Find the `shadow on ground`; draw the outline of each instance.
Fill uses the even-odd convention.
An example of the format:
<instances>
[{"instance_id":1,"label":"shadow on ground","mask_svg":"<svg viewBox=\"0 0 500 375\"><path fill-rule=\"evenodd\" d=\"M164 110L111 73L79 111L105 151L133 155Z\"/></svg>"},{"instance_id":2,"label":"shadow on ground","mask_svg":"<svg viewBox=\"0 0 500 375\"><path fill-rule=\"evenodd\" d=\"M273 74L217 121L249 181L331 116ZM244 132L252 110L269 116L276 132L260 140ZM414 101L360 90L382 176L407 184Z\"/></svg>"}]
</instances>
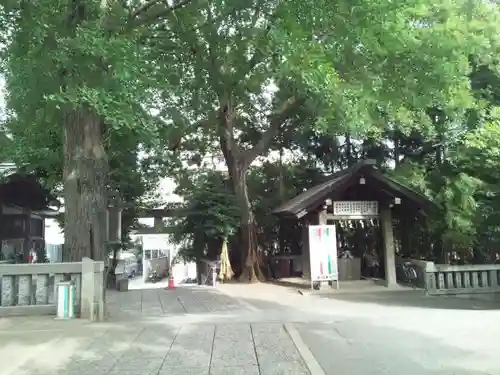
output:
<instances>
[{"instance_id":1,"label":"shadow on ground","mask_svg":"<svg viewBox=\"0 0 500 375\"><path fill-rule=\"evenodd\" d=\"M482 295L458 296L426 296L424 289L414 289L408 286L400 285L398 290L392 291L383 286L383 281L377 280L358 280L354 282L341 282L339 290L327 286L318 291L311 291L309 284L299 283L295 280L288 280L273 280L266 284L277 286L304 295L316 296L316 297L348 302L375 304L383 306L413 307L427 309L462 310L500 310L500 295L486 294Z\"/></svg>"},{"instance_id":2,"label":"shadow on ground","mask_svg":"<svg viewBox=\"0 0 500 375\"><path fill-rule=\"evenodd\" d=\"M223 308L229 297L212 288L194 288L187 290L163 291L169 293L172 301L188 297L205 305L179 314L165 314L142 316L141 320L112 321L93 325L82 321L57 321L49 317L34 319L10 318L0 321L0 374L5 375L194 375L283 375L288 374L305 375L309 372L287 372L275 364L286 363L294 349L279 336L283 332L282 321L293 321L304 341L327 375L345 374L354 375L404 374L411 375L483 375L500 373L495 348L491 339L494 335L481 329L482 322L463 322L458 311L452 319L447 319L438 329L427 322L410 321L402 326L403 316L397 324L391 319L365 319L361 317L344 317L341 321L327 322L311 322L304 312L292 306L292 302L310 306L319 296L301 296L286 288L277 288L273 295L247 297L243 293L237 297L243 304L234 300L230 303L231 309ZM403 304L401 293L384 293L377 296L353 295L339 295L334 298L352 302L375 303L389 306ZM268 356L257 365L251 364L248 356L240 353L240 349L248 353L250 349ZM233 333L233 341L227 341L222 352L217 340L217 331ZM260 331L261 338L248 347L248 338L238 333L238 328L245 332L248 326L252 335ZM212 366L214 358L222 358L226 366ZM334 309L336 301L328 299L325 303ZM288 302L281 302L284 295L293 296ZM409 306L423 307L421 302ZM433 298L430 307L437 308ZM222 308L210 310L219 303ZM196 318L191 322L187 317Z\"/></svg>"},{"instance_id":3,"label":"shadow on ground","mask_svg":"<svg viewBox=\"0 0 500 375\"><path fill-rule=\"evenodd\" d=\"M413 307L427 309L456 310L500 310L500 301L490 300L492 301L476 299L481 297L464 298L456 296L426 296L424 291L416 290L415 291L393 292L376 293L338 294L317 294L318 297L341 301L357 303L368 303L388 306Z\"/></svg>"},{"instance_id":4,"label":"shadow on ground","mask_svg":"<svg viewBox=\"0 0 500 375\"><path fill-rule=\"evenodd\" d=\"M186 311L173 315L170 310L164 312L152 311L152 315L130 315L121 319L111 319L106 322L91 324L81 320L59 321L50 317L32 318L7 318L0 321L0 374L5 375L207 375L309 375L308 371L296 348L280 322L247 321L242 315L251 316L252 310L214 288L194 288L154 291L161 294L160 300L181 301ZM138 292L128 292L114 295L124 297ZM17 358L9 362L8 357ZM144 291L151 296L152 291Z\"/></svg>"}]
</instances>

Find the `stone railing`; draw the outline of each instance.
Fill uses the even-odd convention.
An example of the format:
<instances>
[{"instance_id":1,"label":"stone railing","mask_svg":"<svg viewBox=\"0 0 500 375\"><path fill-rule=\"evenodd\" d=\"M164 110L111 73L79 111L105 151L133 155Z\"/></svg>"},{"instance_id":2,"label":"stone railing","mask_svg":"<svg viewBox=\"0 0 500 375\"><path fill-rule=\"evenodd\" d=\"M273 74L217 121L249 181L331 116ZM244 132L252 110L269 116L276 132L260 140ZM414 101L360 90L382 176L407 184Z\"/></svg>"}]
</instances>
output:
<instances>
[{"instance_id":1,"label":"stone railing","mask_svg":"<svg viewBox=\"0 0 500 375\"><path fill-rule=\"evenodd\" d=\"M419 261L419 265L425 273L425 288L428 295L445 295L468 294L500 293L500 265L450 265L434 264L433 262Z\"/></svg>"},{"instance_id":2,"label":"stone railing","mask_svg":"<svg viewBox=\"0 0 500 375\"><path fill-rule=\"evenodd\" d=\"M95 262L85 257L81 262L59 263L21 264L0 264L0 317L24 315L56 315L57 291L57 284L62 281L70 280L74 282L76 291L76 302L75 311L77 316L94 321L104 319L104 298L105 294L104 271L104 262Z\"/></svg>"}]
</instances>

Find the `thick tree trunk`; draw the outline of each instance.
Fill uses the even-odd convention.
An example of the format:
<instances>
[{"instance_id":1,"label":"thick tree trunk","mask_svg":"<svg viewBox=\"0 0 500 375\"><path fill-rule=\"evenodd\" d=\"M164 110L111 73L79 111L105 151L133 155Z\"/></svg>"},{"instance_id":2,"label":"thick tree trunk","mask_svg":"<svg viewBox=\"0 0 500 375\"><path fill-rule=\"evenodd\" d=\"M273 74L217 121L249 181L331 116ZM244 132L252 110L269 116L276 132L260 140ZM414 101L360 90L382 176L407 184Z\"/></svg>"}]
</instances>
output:
<instances>
[{"instance_id":1,"label":"thick tree trunk","mask_svg":"<svg viewBox=\"0 0 500 375\"><path fill-rule=\"evenodd\" d=\"M239 279L244 282L256 282L264 279L260 268L255 229L254 218L248 194L246 175L249 164L242 160L241 153L235 146L231 147L231 143L228 136L221 138L221 149L224 155L228 168L229 174L240 215L240 249L241 271Z\"/></svg>"},{"instance_id":2,"label":"thick tree trunk","mask_svg":"<svg viewBox=\"0 0 500 375\"><path fill-rule=\"evenodd\" d=\"M254 217L249 198L246 177L247 168L241 168L241 166L235 165L230 172L231 181L232 181L237 204L239 209L241 221L240 234L241 232L241 259L242 263L240 281L247 282L256 282L264 279L260 266L260 259L258 255L258 247L255 228Z\"/></svg>"},{"instance_id":3,"label":"thick tree trunk","mask_svg":"<svg viewBox=\"0 0 500 375\"><path fill-rule=\"evenodd\" d=\"M240 212L241 253L242 269L240 280L247 282L255 282L264 278L261 268L253 212L249 201L246 174L251 163L258 156L267 151L272 140L279 130L284 120L300 101L296 96L289 98L280 108L269 117L269 128L263 133L255 146L250 151L239 148L235 140L234 121L237 116L230 92L220 96L219 125L220 146L226 161L235 196Z\"/></svg>"},{"instance_id":4,"label":"thick tree trunk","mask_svg":"<svg viewBox=\"0 0 500 375\"><path fill-rule=\"evenodd\" d=\"M102 141L103 124L101 119L92 109L83 106L67 111L64 132L64 167L63 171L65 206L65 221L64 226L66 259L70 261L80 261L84 256L96 260L105 260L106 256L105 239L107 201L106 196L107 167L108 163Z\"/></svg>"}]
</instances>

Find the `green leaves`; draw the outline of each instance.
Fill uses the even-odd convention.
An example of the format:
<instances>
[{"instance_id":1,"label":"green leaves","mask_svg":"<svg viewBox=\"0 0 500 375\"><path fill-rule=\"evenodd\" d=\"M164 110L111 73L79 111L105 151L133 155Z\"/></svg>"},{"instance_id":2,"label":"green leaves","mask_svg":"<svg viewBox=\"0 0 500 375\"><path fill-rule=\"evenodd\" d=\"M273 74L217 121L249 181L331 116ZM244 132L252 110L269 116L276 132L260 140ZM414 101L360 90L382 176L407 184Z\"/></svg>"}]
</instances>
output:
<instances>
[{"instance_id":1,"label":"green leaves","mask_svg":"<svg viewBox=\"0 0 500 375\"><path fill-rule=\"evenodd\" d=\"M411 0L300 1L252 0L188 1L172 12L161 2L132 1L127 6L111 1L104 10L98 0L83 1L86 14L81 23L74 24L69 1L41 0L1 8L0 21L5 54L2 64L8 88L7 107L10 116L4 125L13 141L6 152L19 164L29 164L53 172L53 180L60 178L64 111L83 105L92 107L106 125L105 138L110 155L117 165L113 183L125 190L127 183L154 181L153 174L182 166L181 159L201 159L204 154L218 151L221 134L231 133L236 156L264 155L274 140L274 147L300 150L294 157L326 162L328 171L346 164L338 135L369 140L357 148L360 156L371 152L382 160L389 151L408 152L405 157L417 164L400 173L413 185L448 204L450 228L459 233L482 207L464 198L468 192L474 199L484 186L470 176L478 176L481 181L500 180L495 168L500 148L495 142L499 132L493 122L469 134L462 145L463 134L478 125L465 124L465 114L475 112L482 119L495 117L485 111L496 105L495 76L499 54L499 15L497 6L486 2ZM220 192L221 185L206 177L188 195L191 212L189 228L202 236L219 237L233 231L235 213L228 208L232 206ZM128 174L127 165L137 165L138 148L148 155L142 169ZM280 116L272 116L292 98L299 98ZM402 143L393 149L381 140L388 137ZM442 150L451 167L446 171L438 158ZM224 129L220 119L224 112L231 121ZM443 116L430 116L429 107L442 112ZM446 172L446 178L438 183L436 176ZM205 224L201 229L194 223L197 219ZM262 208L265 200L255 198Z\"/></svg>"},{"instance_id":2,"label":"green leaves","mask_svg":"<svg viewBox=\"0 0 500 375\"><path fill-rule=\"evenodd\" d=\"M6 57L3 64L7 87L7 107L10 117L5 123L6 131L14 139L10 150L5 150L17 164L38 167L54 173L54 180L59 179L61 167L63 119L67 110L83 105L90 106L103 120L106 126L105 138L112 138L114 132L126 137L136 137L132 149L125 147L130 152L136 153L139 142L146 149L159 144L159 133L166 134L166 124L155 120L149 111L156 106L156 95L159 84L152 73L156 68L151 62L151 47L141 42L142 32L129 27L128 11L120 5L108 2L108 9L101 9L102 2L95 0L83 2L80 7L72 8L76 3L64 1L42 0L38 2L24 2L22 7L13 7L10 12L0 13L0 24L5 26L2 35L6 40ZM75 17L70 12L85 12L82 23L74 24ZM164 89L166 83L163 78L159 85Z\"/></svg>"},{"instance_id":3,"label":"green leaves","mask_svg":"<svg viewBox=\"0 0 500 375\"><path fill-rule=\"evenodd\" d=\"M185 201L181 217L175 218L170 222L169 229L173 240L180 245L184 245L183 252L185 258L206 256L205 252L211 244L216 243L215 252L220 251L220 245L224 239L234 235L239 225L238 218L239 213L234 200L234 196L228 185L226 178L221 174L214 172L200 175L187 186L180 186L183 197Z\"/></svg>"},{"instance_id":4,"label":"green leaves","mask_svg":"<svg viewBox=\"0 0 500 375\"><path fill-rule=\"evenodd\" d=\"M466 108L472 106L468 77L469 67L468 60L470 55L478 51L485 52L484 48L496 38L490 31L498 16L497 11L478 3L473 8L476 17L473 22L464 16L463 8L471 2L458 3L417 1L407 2L362 1L345 3L324 1L309 7L310 13L298 9L294 14L300 21L296 23L284 23L280 26L287 29L286 37L292 47L281 50L286 58L285 64L293 65L293 71L298 72L306 84L320 91L331 113L327 111L322 114L339 120L339 113L344 115L340 119L348 127L362 132L372 125L379 111L372 110L379 107L390 120L406 123L419 119L422 110L437 103L450 108ZM302 7L313 5L305 2Z\"/></svg>"}]
</instances>

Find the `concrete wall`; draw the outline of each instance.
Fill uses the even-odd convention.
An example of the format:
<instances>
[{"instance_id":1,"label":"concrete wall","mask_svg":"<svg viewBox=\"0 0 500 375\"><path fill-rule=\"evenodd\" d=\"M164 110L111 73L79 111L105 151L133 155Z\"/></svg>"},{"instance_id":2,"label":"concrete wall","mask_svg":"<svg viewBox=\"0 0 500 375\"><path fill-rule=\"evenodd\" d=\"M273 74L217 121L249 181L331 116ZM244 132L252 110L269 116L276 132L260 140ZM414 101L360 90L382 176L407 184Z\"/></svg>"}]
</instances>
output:
<instances>
[{"instance_id":1,"label":"concrete wall","mask_svg":"<svg viewBox=\"0 0 500 375\"><path fill-rule=\"evenodd\" d=\"M172 266L173 270L174 280L176 284L180 283L184 280L189 278L190 279L196 279L197 275L196 270L196 263L192 262L188 263L181 262L174 265Z\"/></svg>"}]
</instances>

